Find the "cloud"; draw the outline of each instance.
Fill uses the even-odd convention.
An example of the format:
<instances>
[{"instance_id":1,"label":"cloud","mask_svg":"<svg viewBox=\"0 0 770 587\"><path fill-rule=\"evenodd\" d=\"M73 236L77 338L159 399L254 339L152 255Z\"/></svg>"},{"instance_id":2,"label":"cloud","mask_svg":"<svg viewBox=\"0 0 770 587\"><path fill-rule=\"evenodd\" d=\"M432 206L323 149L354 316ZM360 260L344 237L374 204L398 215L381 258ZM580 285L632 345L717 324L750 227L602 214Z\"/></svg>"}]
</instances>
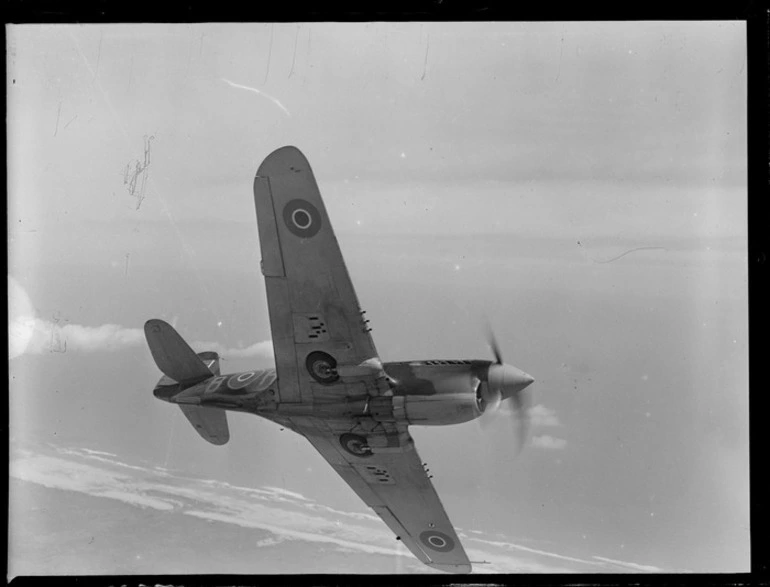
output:
<instances>
[{"instance_id":1,"label":"cloud","mask_svg":"<svg viewBox=\"0 0 770 587\"><path fill-rule=\"evenodd\" d=\"M18 281L8 274L9 321L9 360L25 354L77 352L117 351L146 344L143 328L129 328L116 324L109 323L96 326L89 326L68 323L67 319L55 316L48 320L37 317L34 307L27 293ZM257 357L273 358L273 347L271 339L242 348L228 348L217 342L195 342L190 345L200 351L211 350L218 352L221 357L233 359Z\"/></svg>"},{"instance_id":2,"label":"cloud","mask_svg":"<svg viewBox=\"0 0 770 587\"><path fill-rule=\"evenodd\" d=\"M91 327L74 324L67 324L60 328L61 336L68 348L87 352L99 350L116 350L144 343L145 339L143 330L139 328L125 328L116 324L106 324L99 326Z\"/></svg>"},{"instance_id":3,"label":"cloud","mask_svg":"<svg viewBox=\"0 0 770 587\"><path fill-rule=\"evenodd\" d=\"M344 512L323 506L298 492L267 486L252 488L236 486L222 481L182 476L167 470L159 471L156 467L125 463L102 451L84 448L55 448L49 453L15 450L11 456L10 477L56 489L63 489L122 502L135 507L152 510L159 520L172 520L163 516L183 515L270 532L256 543L258 547L276 547L286 540L328 544L342 551L403 557L404 563L399 569L423 573L428 572L403 545L394 541L392 533L377 516L355 512ZM483 532L471 529L473 536L464 540L470 560L484 560L490 563L475 565L474 570L480 573L520 572L549 573L585 572L587 566L594 572L617 571L618 561L597 557L587 560L498 540L489 540ZM637 571L660 571L655 567L624 563L623 569ZM547 560L556 560L577 566L555 566ZM19 507L12 497L11 509Z\"/></svg>"},{"instance_id":4,"label":"cloud","mask_svg":"<svg viewBox=\"0 0 770 587\"><path fill-rule=\"evenodd\" d=\"M24 354L41 354L47 352L77 352L114 351L142 344L144 340L143 330L138 328L126 328L116 324L105 324L93 327L67 323L60 319L46 320L29 316L18 316L11 320L9 327L9 360Z\"/></svg>"},{"instance_id":5,"label":"cloud","mask_svg":"<svg viewBox=\"0 0 770 587\"><path fill-rule=\"evenodd\" d=\"M268 486L264 486L264 489L271 491L275 493L291 497L295 499L299 499L305 501L313 501L296 492L290 491L285 489Z\"/></svg>"},{"instance_id":6,"label":"cloud","mask_svg":"<svg viewBox=\"0 0 770 587\"><path fill-rule=\"evenodd\" d=\"M535 426L551 427L560 426L560 423L556 415L555 410L550 409L540 404L539 404L529 409L529 413L532 425Z\"/></svg>"},{"instance_id":7,"label":"cloud","mask_svg":"<svg viewBox=\"0 0 770 587\"><path fill-rule=\"evenodd\" d=\"M536 436L532 438L532 446L538 448L550 449L555 450L560 450L565 448L567 443L566 440L553 437L549 435L542 435L540 436Z\"/></svg>"},{"instance_id":8,"label":"cloud","mask_svg":"<svg viewBox=\"0 0 770 587\"><path fill-rule=\"evenodd\" d=\"M147 344L142 328L128 328L115 324L105 324L97 326L87 326L76 324L68 324L59 319L45 320L28 316L18 316L9 323L9 360L25 354L33 354L75 352L113 352ZM255 343L243 348L228 348L217 342L195 342L190 345L200 351L207 350L217 351L224 359L232 359L258 357L273 358L273 347L271 339Z\"/></svg>"},{"instance_id":9,"label":"cloud","mask_svg":"<svg viewBox=\"0 0 770 587\"><path fill-rule=\"evenodd\" d=\"M593 556L593 558L602 561L606 562L626 568L632 569L637 571L646 572L664 572L663 569L654 566L648 565L642 565L635 563L631 563L608 558L599 556Z\"/></svg>"},{"instance_id":10,"label":"cloud","mask_svg":"<svg viewBox=\"0 0 770 587\"><path fill-rule=\"evenodd\" d=\"M199 352L206 351L215 351L224 359L237 359L257 357L273 358L274 352L272 340L265 340L243 348L228 348L217 342L195 342L190 345Z\"/></svg>"},{"instance_id":11,"label":"cloud","mask_svg":"<svg viewBox=\"0 0 770 587\"><path fill-rule=\"evenodd\" d=\"M142 467L104 458L85 449L57 449L55 456L23 451L12 462L10 468L11 477L53 488L63 489L117 500L134 506L168 512L176 512L194 517L268 531L279 540L293 539L334 544L366 553L412 556L408 551L398 549L388 528L380 521L359 520L342 522L336 517L324 516L312 507L314 502L298 493L276 488L241 488L218 481L176 477L149 467Z\"/></svg>"},{"instance_id":12,"label":"cloud","mask_svg":"<svg viewBox=\"0 0 770 587\"><path fill-rule=\"evenodd\" d=\"M114 453L89 449L87 448L83 448L82 451L87 453L91 455L99 455L111 457L116 457L118 456Z\"/></svg>"},{"instance_id":13,"label":"cloud","mask_svg":"<svg viewBox=\"0 0 770 587\"><path fill-rule=\"evenodd\" d=\"M270 537L260 540L255 543L255 546L260 547L275 546L289 539L286 537L279 537L275 538Z\"/></svg>"},{"instance_id":14,"label":"cloud","mask_svg":"<svg viewBox=\"0 0 770 587\"><path fill-rule=\"evenodd\" d=\"M512 549L524 551L540 555L559 559L561 560L580 563L592 566L601 566L602 563L577 558L532 548L513 543L501 541L493 541L472 537L471 540L507 549Z\"/></svg>"},{"instance_id":15,"label":"cloud","mask_svg":"<svg viewBox=\"0 0 770 587\"><path fill-rule=\"evenodd\" d=\"M118 500L128 504L160 510L173 510L175 506L174 501L147 495L139 489L129 474L112 471L63 458L27 453L24 458L12 461L10 468L11 477L35 483L46 487L76 491L99 497L105 497Z\"/></svg>"},{"instance_id":16,"label":"cloud","mask_svg":"<svg viewBox=\"0 0 770 587\"><path fill-rule=\"evenodd\" d=\"M40 354L46 352L66 352L75 351L88 352L108 350L112 351L142 344L144 340L143 330L139 328L128 328L115 324L105 324L97 326L87 326L68 323L67 319L55 316L48 320L37 317L34 307L25 290L16 279L8 274L9 314L9 360L24 354Z\"/></svg>"},{"instance_id":17,"label":"cloud","mask_svg":"<svg viewBox=\"0 0 770 587\"><path fill-rule=\"evenodd\" d=\"M556 414L555 410L547 408L541 404L539 404L529 408L528 412L532 426L545 427L555 427L562 426ZM511 402L503 402L499 409L507 413L515 414L515 409Z\"/></svg>"}]
</instances>

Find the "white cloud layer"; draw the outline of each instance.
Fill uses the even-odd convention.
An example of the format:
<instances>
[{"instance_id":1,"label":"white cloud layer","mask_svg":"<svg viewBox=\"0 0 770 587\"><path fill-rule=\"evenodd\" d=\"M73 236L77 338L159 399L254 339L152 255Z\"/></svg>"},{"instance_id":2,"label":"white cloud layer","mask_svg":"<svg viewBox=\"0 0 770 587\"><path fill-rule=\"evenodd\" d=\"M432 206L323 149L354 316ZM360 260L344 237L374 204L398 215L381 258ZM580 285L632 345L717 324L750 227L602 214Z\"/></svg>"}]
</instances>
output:
<instances>
[{"instance_id":1,"label":"white cloud layer","mask_svg":"<svg viewBox=\"0 0 770 587\"><path fill-rule=\"evenodd\" d=\"M532 437L532 447L555 450L560 450L565 448L567 444L566 440L547 435L542 435Z\"/></svg>"},{"instance_id":2,"label":"white cloud layer","mask_svg":"<svg viewBox=\"0 0 770 587\"><path fill-rule=\"evenodd\" d=\"M271 534L256 542L257 547L279 547L283 541L299 541L332 545L342 551L405 557L404 561L415 562L414 566L407 565L404 570L430 571L417 562L403 545L396 543L390 530L375 515L331 509L297 492L275 487L245 488L218 481L178 476L167 470L130 464L108 457L109 453L87 449L57 448L49 453L15 450L10 463L10 476L19 480L119 501L136 507L154 510L158 517L184 515L266 531ZM472 560L489 562L473 567L479 573L541 572L552 573L617 571L619 565L623 570L660 572L660 568L595 556L589 560L532 548L501 540L488 540L482 531L470 530L476 537L465 538L467 553ZM551 563L554 559L574 565L556 567ZM11 508L18 507L11 494Z\"/></svg>"},{"instance_id":3,"label":"white cloud layer","mask_svg":"<svg viewBox=\"0 0 770 587\"><path fill-rule=\"evenodd\" d=\"M55 320L49 321L34 317L25 316L14 319L9 326L9 360L24 354L33 354L75 352L112 352L146 344L143 328L128 328L115 324L105 324L97 326L87 326L76 324L68 324ZM274 355L272 341L268 340L255 343L245 348L229 348L215 342L195 342L190 345L199 351L208 350L216 351L225 359L260 357L270 358Z\"/></svg>"},{"instance_id":4,"label":"white cloud layer","mask_svg":"<svg viewBox=\"0 0 770 587\"><path fill-rule=\"evenodd\" d=\"M636 563L626 562L599 556L593 556L594 559L623 567L629 569L642 572L650 572L655 573L664 572L663 569L649 565L641 565Z\"/></svg>"},{"instance_id":5,"label":"white cloud layer","mask_svg":"<svg viewBox=\"0 0 770 587\"><path fill-rule=\"evenodd\" d=\"M541 404L538 404L529 409L529 414L532 426L551 427L561 426L556 414L555 410L547 408Z\"/></svg>"},{"instance_id":6,"label":"white cloud layer","mask_svg":"<svg viewBox=\"0 0 770 587\"><path fill-rule=\"evenodd\" d=\"M208 351L216 351L223 359L239 359L255 357L271 358L274 357L272 339L255 343L247 347L241 348L228 348L217 342L196 342L191 345L197 352Z\"/></svg>"},{"instance_id":7,"label":"white cloud layer","mask_svg":"<svg viewBox=\"0 0 770 587\"><path fill-rule=\"evenodd\" d=\"M39 318L29 297L19 282L12 276L8 274L9 320L9 360L25 354L40 354L48 352L82 352L115 351L146 344L143 328L131 328L111 323L94 326L71 324L66 320L55 316L50 320ZM191 346L199 351L210 350L218 352L221 357L234 359L257 357L273 358L273 347L271 339L255 343L243 348L228 348L217 342L193 342Z\"/></svg>"},{"instance_id":8,"label":"white cloud layer","mask_svg":"<svg viewBox=\"0 0 770 587\"><path fill-rule=\"evenodd\" d=\"M93 327L74 324L67 324L57 320L50 321L30 316L19 316L12 320L9 326L9 360L24 354L41 354L47 352L73 352L115 351L144 343L144 330L137 328L126 328L116 324L105 324Z\"/></svg>"}]
</instances>

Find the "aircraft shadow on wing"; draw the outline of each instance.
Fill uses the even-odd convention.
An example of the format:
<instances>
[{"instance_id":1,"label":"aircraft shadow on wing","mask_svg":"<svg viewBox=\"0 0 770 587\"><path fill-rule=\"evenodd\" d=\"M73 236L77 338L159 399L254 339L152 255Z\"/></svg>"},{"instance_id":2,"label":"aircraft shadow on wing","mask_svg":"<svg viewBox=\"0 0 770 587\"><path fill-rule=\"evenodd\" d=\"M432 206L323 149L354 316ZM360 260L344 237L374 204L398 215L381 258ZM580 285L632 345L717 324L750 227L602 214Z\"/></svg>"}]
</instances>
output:
<instances>
[{"instance_id":1,"label":"aircraft shadow on wing","mask_svg":"<svg viewBox=\"0 0 770 587\"><path fill-rule=\"evenodd\" d=\"M534 379L515 367L503 363L499 347L489 331L495 360L428 360L382 363L351 281L310 165L302 152L289 145L272 152L259 167L254 182L254 197L276 368L221 375L217 352L195 353L171 326L158 318L147 321L144 331L154 360L164 375L153 390L156 398L178 405L202 438L218 446L229 442L226 410L254 413L304 436L422 563L455 574L471 572L470 562L427 473L407 428L412 425L450 425L472 420L510 400L517 409L522 437L526 432L525 389Z\"/></svg>"}]
</instances>

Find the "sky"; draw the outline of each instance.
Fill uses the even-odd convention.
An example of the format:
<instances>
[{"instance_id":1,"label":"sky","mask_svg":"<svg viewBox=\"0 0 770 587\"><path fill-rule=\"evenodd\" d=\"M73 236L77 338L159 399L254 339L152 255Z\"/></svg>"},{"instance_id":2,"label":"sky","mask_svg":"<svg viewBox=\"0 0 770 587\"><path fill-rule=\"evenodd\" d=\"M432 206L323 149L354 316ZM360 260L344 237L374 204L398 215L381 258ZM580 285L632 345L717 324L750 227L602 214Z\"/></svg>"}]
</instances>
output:
<instances>
[{"instance_id":1,"label":"sky","mask_svg":"<svg viewBox=\"0 0 770 587\"><path fill-rule=\"evenodd\" d=\"M175 407L156 400L150 392L160 375L143 340L142 325L151 317L169 320L195 349L220 351L225 372L273 366L252 191L253 174L266 155L285 144L299 147L311 163L382 360L491 358L483 324L492 324L506 361L533 375L530 445L516 458L511 417L502 412L456 426L410 428L424 462L471 559L489 561L475 572L738 572L749 570L746 70L745 25L739 22L513 23L373 23L7 26L10 443L11 456L9 574L308 573L431 573L397 542L304 438L252 415L229 414L231 441L221 448L204 442Z\"/></svg>"}]
</instances>

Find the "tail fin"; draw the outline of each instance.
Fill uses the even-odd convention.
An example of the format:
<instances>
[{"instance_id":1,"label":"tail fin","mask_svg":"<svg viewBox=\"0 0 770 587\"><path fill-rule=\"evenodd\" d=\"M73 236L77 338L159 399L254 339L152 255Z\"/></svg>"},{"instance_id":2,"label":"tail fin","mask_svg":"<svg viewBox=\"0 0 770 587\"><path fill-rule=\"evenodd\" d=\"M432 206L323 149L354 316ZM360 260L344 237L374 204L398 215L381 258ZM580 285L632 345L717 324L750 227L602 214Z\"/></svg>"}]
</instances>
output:
<instances>
[{"instance_id":1,"label":"tail fin","mask_svg":"<svg viewBox=\"0 0 770 587\"><path fill-rule=\"evenodd\" d=\"M214 376L214 372L205 364L214 359L217 370L218 370L218 357L199 357L174 329L171 325L159 319L152 319L147 321L144 327L146 338L152 355L159 369L168 377L180 383L187 385L193 384Z\"/></svg>"}]
</instances>

